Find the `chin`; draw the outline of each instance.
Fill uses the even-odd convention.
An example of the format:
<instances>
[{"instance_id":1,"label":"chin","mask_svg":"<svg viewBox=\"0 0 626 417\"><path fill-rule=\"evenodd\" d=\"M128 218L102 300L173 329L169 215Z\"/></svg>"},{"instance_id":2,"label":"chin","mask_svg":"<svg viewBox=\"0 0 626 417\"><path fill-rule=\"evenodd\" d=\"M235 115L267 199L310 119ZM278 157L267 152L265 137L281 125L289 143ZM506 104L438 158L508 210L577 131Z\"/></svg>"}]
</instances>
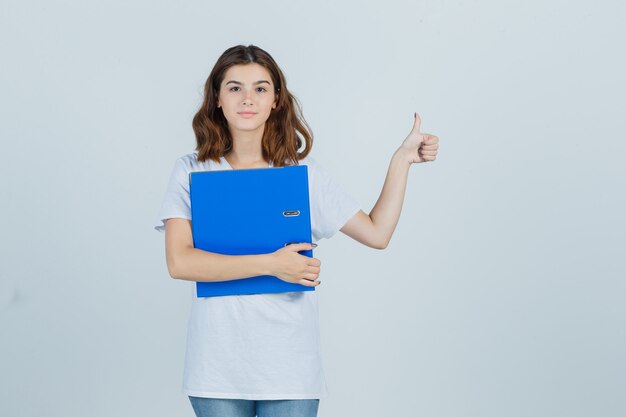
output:
<instances>
[{"instance_id":1,"label":"chin","mask_svg":"<svg viewBox=\"0 0 626 417\"><path fill-rule=\"evenodd\" d=\"M254 126L248 125L240 125L242 124L233 126L234 130L250 132L260 130L258 129L263 129L263 124L259 125L252 125Z\"/></svg>"}]
</instances>

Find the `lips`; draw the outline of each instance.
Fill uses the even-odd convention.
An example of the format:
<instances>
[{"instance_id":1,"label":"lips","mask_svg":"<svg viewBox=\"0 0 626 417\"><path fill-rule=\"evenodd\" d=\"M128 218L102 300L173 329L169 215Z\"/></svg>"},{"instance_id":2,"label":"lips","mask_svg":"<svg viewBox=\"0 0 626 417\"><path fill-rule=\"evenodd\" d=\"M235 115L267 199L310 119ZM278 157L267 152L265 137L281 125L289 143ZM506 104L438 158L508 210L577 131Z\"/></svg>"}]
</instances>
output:
<instances>
[{"instance_id":1,"label":"lips","mask_svg":"<svg viewBox=\"0 0 626 417\"><path fill-rule=\"evenodd\" d=\"M253 112L239 112L238 114L245 118L250 118L257 114Z\"/></svg>"}]
</instances>

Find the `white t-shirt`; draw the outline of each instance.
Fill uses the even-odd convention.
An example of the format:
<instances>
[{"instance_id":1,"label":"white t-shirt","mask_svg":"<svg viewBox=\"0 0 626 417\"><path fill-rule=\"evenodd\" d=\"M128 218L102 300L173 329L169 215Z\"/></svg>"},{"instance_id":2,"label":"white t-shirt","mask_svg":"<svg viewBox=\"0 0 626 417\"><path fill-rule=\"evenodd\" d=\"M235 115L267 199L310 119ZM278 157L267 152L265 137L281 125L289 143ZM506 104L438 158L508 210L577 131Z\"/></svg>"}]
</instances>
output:
<instances>
[{"instance_id":1,"label":"white t-shirt","mask_svg":"<svg viewBox=\"0 0 626 417\"><path fill-rule=\"evenodd\" d=\"M192 295L192 303L188 327L182 392L188 396L255 400L300 399L319 399L327 397L328 393L322 363L319 327L317 288L312 291L208 297L196 297L195 282L189 282ZM313 242L333 236L360 209L360 205L322 170L312 157L306 157L298 163L308 166L310 207ZM166 218L191 218L189 187L189 172L233 169L223 156L218 165L213 161L197 162L197 151L177 159L171 174L165 197L155 225L156 230L163 232Z\"/></svg>"}]
</instances>

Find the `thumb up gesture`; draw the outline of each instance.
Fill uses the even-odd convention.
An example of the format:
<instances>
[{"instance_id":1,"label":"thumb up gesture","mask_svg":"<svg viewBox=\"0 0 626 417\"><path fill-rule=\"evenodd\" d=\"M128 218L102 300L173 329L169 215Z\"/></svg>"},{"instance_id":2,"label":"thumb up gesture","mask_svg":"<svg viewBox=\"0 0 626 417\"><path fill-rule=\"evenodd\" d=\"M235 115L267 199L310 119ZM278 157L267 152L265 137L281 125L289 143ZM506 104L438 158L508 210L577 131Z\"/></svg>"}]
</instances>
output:
<instances>
[{"instance_id":1,"label":"thumb up gesture","mask_svg":"<svg viewBox=\"0 0 626 417\"><path fill-rule=\"evenodd\" d=\"M430 134L420 132L421 119L419 115L415 112L415 120L412 130L402 144L400 148L407 161L409 164L433 161L435 161L439 146L438 144L439 140L438 137Z\"/></svg>"}]
</instances>

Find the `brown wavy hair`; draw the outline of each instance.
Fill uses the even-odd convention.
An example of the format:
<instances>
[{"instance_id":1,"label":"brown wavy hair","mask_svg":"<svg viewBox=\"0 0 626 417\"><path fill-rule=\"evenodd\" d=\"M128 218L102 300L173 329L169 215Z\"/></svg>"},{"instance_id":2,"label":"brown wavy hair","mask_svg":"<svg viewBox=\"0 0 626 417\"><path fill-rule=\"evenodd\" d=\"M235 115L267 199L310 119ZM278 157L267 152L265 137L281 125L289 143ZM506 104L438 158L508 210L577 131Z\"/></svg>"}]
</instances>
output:
<instances>
[{"instance_id":1,"label":"brown wavy hair","mask_svg":"<svg viewBox=\"0 0 626 417\"><path fill-rule=\"evenodd\" d=\"M272 57L264 50L254 45L238 45L225 50L215 64L205 84L203 103L193 118L192 125L196 138L199 162L209 159L217 162L233 148L233 142L223 110L217 107L217 100L225 72L232 66L256 63L267 69L271 76L277 98L276 108L272 109L269 117L265 123L262 140L262 157L277 167L288 165L290 161L295 165L310 153L313 142L312 131L302 115L301 106L296 97L288 91L284 75ZM305 144L304 149L298 153L303 139Z\"/></svg>"}]
</instances>

